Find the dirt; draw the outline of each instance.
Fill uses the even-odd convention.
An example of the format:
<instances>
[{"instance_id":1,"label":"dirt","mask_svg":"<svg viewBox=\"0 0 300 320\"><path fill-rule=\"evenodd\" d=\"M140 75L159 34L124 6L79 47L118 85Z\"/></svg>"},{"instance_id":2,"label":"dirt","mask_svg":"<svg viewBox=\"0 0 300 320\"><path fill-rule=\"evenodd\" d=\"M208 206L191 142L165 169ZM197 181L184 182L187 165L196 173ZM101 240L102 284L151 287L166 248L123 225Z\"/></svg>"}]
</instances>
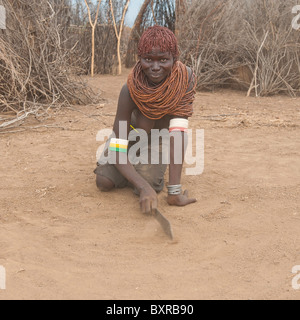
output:
<instances>
[{"instance_id":1,"label":"dirt","mask_svg":"<svg viewBox=\"0 0 300 320\"><path fill-rule=\"evenodd\" d=\"M98 130L112 127L119 92L127 77L128 69L120 76L98 76L93 79L87 79L96 92L100 92L104 100L102 104L53 110L50 118L39 124L34 118L27 120L22 132L0 134L1 170L0 189L0 265L6 269L6 290L0 290L0 300L13 299L133 299L189 299L193 300L212 299L300 299L300 291L292 287L293 267L300 264L300 100L282 96L264 98L246 97L246 93L229 90L197 93L194 116L190 122L191 129L205 129L205 169L201 176L183 176L182 184L198 202L187 207L169 207L166 201L166 189L159 196L159 208L172 224L175 240L169 240L155 220L140 213L138 199L130 189L116 190L110 193L102 193L96 189L94 172L97 149L101 143L95 141Z\"/></svg>"}]
</instances>

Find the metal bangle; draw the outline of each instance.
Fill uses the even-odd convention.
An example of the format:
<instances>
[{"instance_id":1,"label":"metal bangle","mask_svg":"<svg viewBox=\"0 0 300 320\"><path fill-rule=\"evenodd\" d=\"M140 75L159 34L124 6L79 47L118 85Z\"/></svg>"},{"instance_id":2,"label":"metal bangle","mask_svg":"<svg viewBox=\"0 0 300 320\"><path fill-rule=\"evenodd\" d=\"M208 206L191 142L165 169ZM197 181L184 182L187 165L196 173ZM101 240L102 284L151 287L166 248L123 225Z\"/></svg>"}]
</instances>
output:
<instances>
[{"instance_id":1,"label":"metal bangle","mask_svg":"<svg viewBox=\"0 0 300 320\"><path fill-rule=\"evenodd\" d=\"M169 196L170 195L178 195L182 193L182 186L181 184L179 185L171 185L167 186Z\"/></svg>"}]
</instances>

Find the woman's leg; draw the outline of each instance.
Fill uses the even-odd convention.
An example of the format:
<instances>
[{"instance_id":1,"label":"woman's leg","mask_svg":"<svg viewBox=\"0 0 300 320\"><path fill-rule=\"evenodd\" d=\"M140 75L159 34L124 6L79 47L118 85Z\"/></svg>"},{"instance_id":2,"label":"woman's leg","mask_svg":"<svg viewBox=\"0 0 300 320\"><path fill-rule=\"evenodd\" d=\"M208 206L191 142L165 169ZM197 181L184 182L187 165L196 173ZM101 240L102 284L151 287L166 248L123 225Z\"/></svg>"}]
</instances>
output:
<instances>
[{"instance_id":1,"label":"woman's leg","mask_svg":"<svg viewBox=\"0 0 300 320\"><path fill-rule=\"evenodd\" d=\"M98 188L99 189L103 192L108 192L115 188L115 184L108 178L97 174L96 180L96 184Z\"/></svg>"},{"instance_id":2,"label":"woman's leg","mask_svg":"<svg viewBox=\"0 0 300 320\"><path fill-rule=\"evenodd\" d=\"M98 165L94 172L96 175L96 184L98 188L102 191L106 192L110 191L115 188L123 188L127 186L128 182L115 167L116 166L108 164L102 165Z\"/></svg>"}]
</instances>

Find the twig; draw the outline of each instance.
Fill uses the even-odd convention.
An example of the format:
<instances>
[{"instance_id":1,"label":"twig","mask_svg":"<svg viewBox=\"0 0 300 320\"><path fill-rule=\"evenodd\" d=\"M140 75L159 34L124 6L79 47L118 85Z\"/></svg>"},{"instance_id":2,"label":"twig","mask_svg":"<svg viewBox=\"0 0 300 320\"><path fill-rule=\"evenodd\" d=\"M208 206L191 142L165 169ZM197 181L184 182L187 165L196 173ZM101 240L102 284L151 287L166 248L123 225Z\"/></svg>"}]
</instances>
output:
<instances>
[{"instance_id":1,"label":"twig","mask_svg":"<svg viewBox=\"0 0 300 320\"><path fill-rule=\"evenodd\" d=\"M102 122L99 120L94 118L94 115L90 115L85 113L80 110L78 110L72 107L66 107L66 109L71 109L69 110L75 111L82 114L87 117L99 122Z\"/></svg>"},{"instance_id":2,"label":"twig","mask_svg":"<svg viewBox=\"0 0 300 320\"><path fill-rule=\"evenodd\" d=\"M16 133L23 132L27 130L34 130L42 128L55 129L60 129L64 131L72 131L76 132L79 131L81 132L86 131L87 128L81 129L76 129L68 128L63 126L57 125L38 125L40 126L23 127L19 129L21 130L7 131L0 131L0 134Z\"/></svg>"},{"instance_id":3,"label":"twig","mask_svg":"<svg viewBox=\"0 0 300 320\"><path fill-rule=\"evenodd\" d=\"M202 118L206 118L221 117L225 117L236 116L245 115L242 113L233 113L231 114L222 114L214 115L202 116L198 116L198 117Z\"/></svg>"},{"instance_id":4,"label":"twig","mask_svg":"<svg viewBox=\"0 0 300 320\"><path fill-rule=\"evenodd\" d=\"M257 75L259 60L259 55L261 51L269 33L269 31L267 31L257 53L256 63L254 73L253 78L251 82L250 87L247 94L247 97L249 97L253 88L255 88L256 96L257 97L258 97L257 86L258 88L257 81ZM254 81L255 85L253 87L253 83Z\"/></svg>"}]
</instances>

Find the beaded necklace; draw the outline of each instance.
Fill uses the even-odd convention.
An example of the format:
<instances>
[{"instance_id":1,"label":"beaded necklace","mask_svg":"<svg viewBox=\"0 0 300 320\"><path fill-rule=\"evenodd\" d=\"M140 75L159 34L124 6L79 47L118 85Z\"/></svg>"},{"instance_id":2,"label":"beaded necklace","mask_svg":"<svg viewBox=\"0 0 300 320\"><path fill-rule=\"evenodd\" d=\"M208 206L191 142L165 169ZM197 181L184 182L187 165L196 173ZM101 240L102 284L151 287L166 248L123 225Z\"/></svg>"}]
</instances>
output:
<instances>
[{"instance_id":1,"label":"beaded necklace","mask_svg":"<svg viewBox=\"0 0 300 320\"><path fill-rule=\"evenodd\" d=\"M179 117L191 117L193 113L193 103L195 95L196 79L194 73L189 82L189 77L187 68L181 61L176 61L170 74L163 82L152 87L148 79L142 69L141 62L138 62L133 69L128 78L127 84L131 97L143 115L152 120L157 120L162 118L167 115L173 115Z\"/></svg>"}]
</instances>

